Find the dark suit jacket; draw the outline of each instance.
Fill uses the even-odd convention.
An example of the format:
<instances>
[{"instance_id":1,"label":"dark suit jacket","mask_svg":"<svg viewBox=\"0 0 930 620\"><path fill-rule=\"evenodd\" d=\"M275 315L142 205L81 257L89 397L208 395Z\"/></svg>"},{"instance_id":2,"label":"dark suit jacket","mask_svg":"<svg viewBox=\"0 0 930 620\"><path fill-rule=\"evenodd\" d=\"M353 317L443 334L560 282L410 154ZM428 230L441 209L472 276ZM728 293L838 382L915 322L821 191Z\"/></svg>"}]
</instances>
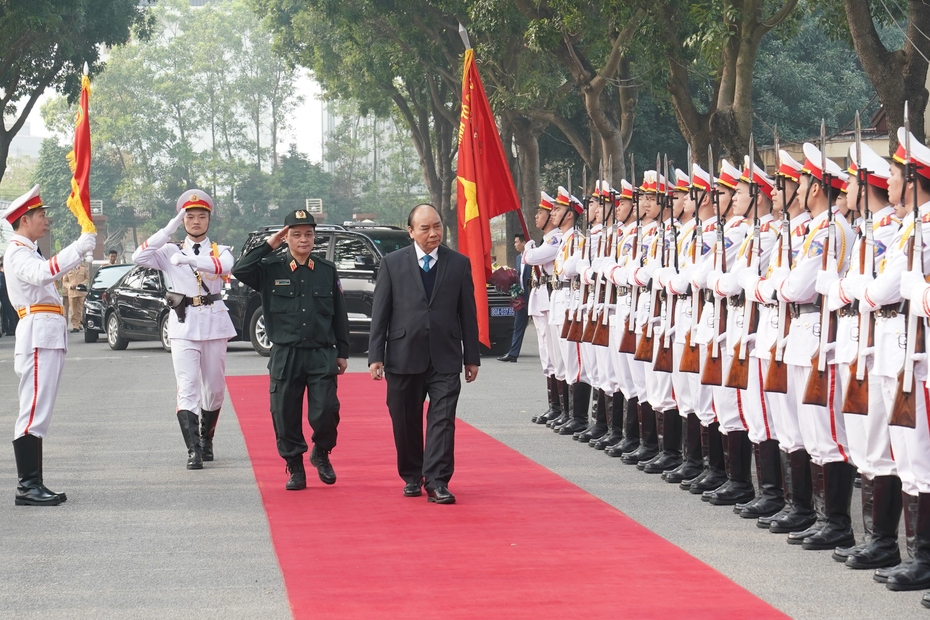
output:
<instances>
[{"instance_id":1,"label":"dark suit jacket","mask_svg":"<svg viewBox=\"0 0 930 620\"><path fill-rule=\"evenodd\" d=\"M437 373L459 374L464 364L480 365L477 318L470 262L468 258L444 246L439 246L436 279L431 299L427 300L414 245L386 255L382 260L374 294L368 363L383 362L386 372L401 374L417 374L425 371L431 362Z\"/></svg>"}]
</instances>

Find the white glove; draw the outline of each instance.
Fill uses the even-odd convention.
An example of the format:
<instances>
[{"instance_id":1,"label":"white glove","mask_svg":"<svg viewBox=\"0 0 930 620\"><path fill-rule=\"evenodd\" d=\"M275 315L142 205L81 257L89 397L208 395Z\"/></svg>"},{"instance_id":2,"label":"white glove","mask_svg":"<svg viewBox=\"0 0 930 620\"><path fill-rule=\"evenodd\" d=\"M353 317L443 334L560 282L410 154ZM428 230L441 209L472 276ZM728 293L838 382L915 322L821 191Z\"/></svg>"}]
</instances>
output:
<instances>
[{"instance_id":1,"label":"white glove","mask_svg":"<svg viewBox=\"0 0 930 620\"><path fill-rule=\"evenodd\" d=\"M604 264L609 259L606 257L596 257L591 264L591 267L597 272L602 272Z\"/></svg>"},{"instance_id":2,"label":"white glove","mask_svg":"<svg viewBox=\"0 0 930 620\"><path fill-rule=\"evenodd\" d=\"M747 295L751 295L761 278L753 269L746 269L741 271L740 271L737 277L737 282L739 286L743 288Z\"/></svg>"},{"instance_id":3,"label":"white glove","mask_svg":"<svg viewBox=\"0 0 930 620\"><path fill-rule=\"evenodd\" d=\"M822 295L829 295L830 287L839 280L838 274L832 270L828 270L826 271L822 271L818 273L816 279L815 290ZM849 276L847 279L855 276Z\"/></svg>"},{"instance_id":4,"label":"white glove","mask_svg":"<svg viewBox=\"0 0 930 620\"><path fill-rule=\"evenodd\" d=\"M707 276L705 284L705 288L712 290L716 289L717 282L722 275L723 275L722 271L714 269Z\"/></svg>"},{"instance_id":5,"label":"white glove","mask_svg":"<svg viewBox=\"0 0 930 620\"><path fill-rule=\"evenodd\" d=\"M669 280L677 274L676 270L672 267L665 267L657 270L654 275L655 278L661 288L667 288Z\"/></svg>"},{"instance_id":6,"label":"white glove","mask_svg":"<svg viewBox=\"0 0 930 620\"><path fill-rule=\"evenodd\" d=\"M83 255L88 252L92 252L96 247L96 233L82 233L76 243L76 248L79 254Z\"/></svg>"},{"instance_id":7,"label":"white glove","mask_svg":"<svg viewBox=\"0 0 930 620\"><path fill-rule=\"evenodd\" d=\"M187 255L181 252L178 252L173 254L170 258L170 262L174 265L180 265L184 264L188 265L192 265L196 264L196 257Z\"/></svg>"},{"instance_id":8,"label":"white glove","mask_svg":"<svg viewBox=\"0 0 930 620\"><path fill-rule=\"evenodd\" d=\"M183 209L164 227L163 231L169 236L175 233L181 225L183 221L187 211Z\"/></svg>"},{"instance_id":9,"label":"white glove","mask_svg":"<svg viewBox=\"0 0 930 620\"><path fill-rule=\"evenodd\" d=\"M901 276L900 287L900 294L905 299L910 300L923 294L927 284L923 275L914 269L909 271L904 271Z\"/></svg>"},{"instance_id":10,"label":"white glove","mask_svg":"<svg viewBox=\"0 0 930 620\"><path fill-rule=\"evenodd\" d=\"M576 270L577 268L578 273L582 274L590 268L591 264L589 260L585 257L578 260Z\"/></svg>"},{"instance_id":11,"label":"white glove","mask_svg":"<svg viewBox=\"0 0 930 620\"><path fill-rule=\"evenodd\" d=\"M651 278L653 277L655 273L661 266L660 262L657 260L652 260L646 264L643 268L646 274Z\"/></svg>"},{"instance_id":12,"label":"white glove","mask_svg":"<svg viewBox=\"0 0 930 620\"><path fill-rule=\"evenodd\" d=\"M536 247L535 241L533 239L530 239L526 242L525 246L525 250L528 249L532 249Z\"/></svg>"},{"instance_id":13,"label":"white glove","mask_svg":"<svg viewBox=\"0 0 930 620\"><path fill-rule=\"evenodd\" d=\"M773 288L778 289L790 274L790 268L786 266L782 266L774 269L771 276L767 279L772 283Z\"/></svg>"},{"instance_id":14,"label":"white glove","mask_svg":"<svg viewBox=\"0 0 930 620\"><path fill-rule=\"evenodd\" d=\"M867 285L872 279L869 275L861 274L854 274L843 279L842 286L842 292L848 297L857 299L861 298Z\"/></svg>"}]
</instances>

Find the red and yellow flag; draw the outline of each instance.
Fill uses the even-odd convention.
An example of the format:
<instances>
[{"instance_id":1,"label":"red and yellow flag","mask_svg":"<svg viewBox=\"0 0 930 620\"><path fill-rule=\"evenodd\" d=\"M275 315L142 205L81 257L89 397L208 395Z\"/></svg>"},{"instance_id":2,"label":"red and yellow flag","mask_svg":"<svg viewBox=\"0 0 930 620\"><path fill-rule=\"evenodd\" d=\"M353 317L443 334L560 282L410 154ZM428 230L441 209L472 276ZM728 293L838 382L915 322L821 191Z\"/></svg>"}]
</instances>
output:
<instances>
[{"instance_id":1,"label":"red and yellow flag","mask_svg":"<svg viewBox=\"0 0 930 620\"><path fill-rule=\"evenodd\" d=\"M90 91L90 82L88 77L85 73L82 77L82 86L80 100L76 120L74 143L74 148L67 156L68 162L73 174L71 185L71 193L67 201L67 205L78 221L81 227L82 233L95 233L96 229L92 220L90 204L90 190L91 146L88 110Z\"/></svg>"},{"instance_id":2,"label":"red and yellow flag","mask_svg":"<svg viewBox=\"0 0 930 620\"><path fill-rule=\"evenodd\" d=\"M492 249L489 222L491 218L520 208L520 203L509 169L496 123L475 64L473 49L466 49L463 76L457 176L458 250L470 258L474 280L480 342L490 348L487 290L486 285L491 273L491 257Z\"/></svg>"}]
</instances>

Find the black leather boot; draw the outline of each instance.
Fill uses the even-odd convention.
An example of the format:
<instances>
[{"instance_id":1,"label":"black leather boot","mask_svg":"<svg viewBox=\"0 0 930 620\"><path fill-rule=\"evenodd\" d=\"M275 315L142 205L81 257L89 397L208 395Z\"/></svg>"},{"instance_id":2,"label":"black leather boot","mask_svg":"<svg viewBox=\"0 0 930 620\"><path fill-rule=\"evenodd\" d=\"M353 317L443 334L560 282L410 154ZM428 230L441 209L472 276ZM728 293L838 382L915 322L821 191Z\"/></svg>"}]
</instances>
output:
<instances>
[{"instance_id":1,"label":"black leather boot","mask_svg":"<svg viewBox=\"0 0 930 620\"><path fill-rule=\"evenodd\" d=\"M779 450L779 457L782 483L784 494L785 506L777 513L770 516L760 516L757 520L757 527L764 529L769 529L772 522L784 518L790 513L793 508L793 497L791 477L789 462L789 456L786 452Z\"/></svg>"},{"instance_id":2,"label":"black leather boot","mask_svg":"<svg viewBox=\"0 0 930 620\"><path fill-rule=\"evenodd\" d=\"M769 530L774 533L788 533L805 531L816 523L817 515L814 509L813 494L813 487L810 455L805 449L799 449L788 454L788 468L790 472L790 483L792 491L792 509L788 514L771 522Z\"/></svg>"},{"instance_id":3,"label":"black leather boot","mask_svg":"<svg viewBox=\"0 0 930 620\"><path fill-rule=\"evenodd\" d=\"M850 508L853 489L853 480L857 470L851 463L840 461L823 464L822 468L825 492L824 497L824 524L820 531L804 539L801 546L806 550L832 550L838 547L851 546L855 545L855 539L851 524Z\"/></svg>"},{"instance_id":4,"label":"black leather boot","mask_svg":"<svg viewBox=\"0 0 930 620\"><path fill-rule=\"evenodd\" d=\"M818 533L823 526L825 519L825 485L822 465L811 462L810 467L810 472L812 487L812 498L814 510L817 517L815 523L805 530L796 532L789 533L787 543L795 545L801 545L805 539Z\"/></svg>"},{"instance_id":5,"label":"black leather boot","mask_svg":"<svg viewBox=\"0 0 930 620\"><path fill-rule=\"evenodd\" d=\"M860 474L858 479L860 480L859 488L860 488L861 507L864 535L854 546L848 547L837 547L832 554L832 558L836 561L845 563L847 559L850 555L858 554L871 544L873 532L873 515L874 511L873 496L873 490L874 488L873 479L866 475ZM894 564L900 563L900 560Z\"/></svg>"},{"instance_id":6,"label":"black leather boot","mask_svg":"<svg viewBox=\"0 0 930 620\"><path fill-rule=\"evenodd\" d=\"M20 437L13 441L14 453L18 476L18 484L15 496L15 505L22 506L58 506L67 498L62 494L57 494L44 487L42 467L42 441L39 437L27 434Z\"/></svg>"},{"instance_id":7,"label":"black leather boot","mask_svg":"<svg viewBox=\"0 0 930 620\"><path fill-rule=\"evenodd\" d=\"M879 583L886 583L888 578L892 575L906 570L913 561L916 553L916 543L917 509L918 500L917 496L908 494L902 491L901 495L902 503L902 512L905 528L905 548L906 554L901 563L896 566L877 569L872 578Z\"/></svg>"},{"instance_id":8,"label":"black leather boot","mask_svg":"<svg viewBox=\"0 0 930 620\"><path fill-rule=\"evenodd\" d=\"M768 440L753 445L757 467L757 473L760 489L760 494L757 501L746 507L739 514L741 518L752 518L757 519L764 516L771 516L778 513L785 507L785 503L781 472L781 461L779 445L777 440Z\"/></svg>"},{"instance_id":9,"label":"black leather boot","mask_svg":"<svg viewBox=\"0 0 930 620\"><path fill-rule=\"evenodd\" d=\"M311 452L310 459L310 464L317 468L319 476L321 481L328 485L336 484L336 475L330 461L329 452L314 445Z\"/></svg>"},{"instance_id":10,"label":"black leather boot","mask_svg":"<svg viewBox=\"0 0 930 620\"><path fill-rule=\"evenodd\" d=\"M611 446L619 444L623 438L623 411L625 400L622 392L619 391L607 396L606 401L607 409L606 413L608 429L607 433L598 439L592 439L589 443L590 446L598 450L603 450Z\"/></svg>"},{"instance_id":11,"label":"black leather boot","mask_svg":"<svg viewBox=\"0 0 930 620\"><path fill-rule=\"evenodd\" d=\"M753 486L751 473L752 461L752 444L748 438L748 431L730 431L727 436L727 448L729 455L730 474L729 478L730 484L712 492L707 500L713 505L731 506L737 503L749 501L755 497L755 490Z\"/></svg>"},{"instance_id":12,"label":"black leather boot","mask_svg":"<svg viewBox=\"0 0 930 620\"><path fill-rule=\"evenodd\" d=\"M573 438L586 444L592 441L595 441L606 435L608 431L608 396L603 390L597 389L593 406L594 420L587 429Z\"/></svg>"},{"instance_id":13,"label":"black leather boot","mask_svg":"<svg viewBox=\"0 0 930 620\"><path fill-rule=\"evenodd\" d=\"M583 382L576 382L571 386L572 390L572 407L570 420L564 425L552 428L560 435L572 435L576 432L585 430L587 428L589 407L591 400L592 387L588 384Z\"/></svg>"},{"instance_id":14,"label":"black leather boot","mask_svg":"<svg viewBox=\"0 0 930 620\"><path fill-rule=\"evenodd\" d=\"M915 534L915 543L914 560L903 570L888 577L885 585L889 590L900 591L920 590L930 588L930 493L920 493L917 498L917 516Z\"/></svg>"},{"instance_id":15,"label":"black leather boot","mask_svg":"<svg viewBox=\"0 0 930 620\"><path fill-rule=\"evenodd\" d=\"M561 406L559 394L558 380L551 375L547 377L547 389L548 409L544 412L531 417L531 421L536 424L543 424L550 419L550 416L557 416L561 414Z\"/></svg>"},{"instance_id":16,"label":"black leather boot","mask_svg":"<svg viewBox=\"0 0 930 620\"><path fill-rule=\"evenodd\" d=\"M635 451L640 446L639 403L638 398L635 397L626 401L622 424L623 430L623 437L620 442L611 446L605 448L605 453L612 457L620 457L624 454Z\"/></svg>"},{"instance_id":17,"label":"black leather boot","mask_svg":"<svg viewBox=\"0 0 930 620\"><path fill-rule=\"evenodd\" d=\"M199 423L198 416L193 412L186 410L178 410L177 416L188 451L189 458L186 467L190 470L196 470L203 469L203 463L200 442Z\"/></svg>"},{"instance_id":18,"label":"black leather boot","mask_svg":"<svg viewBox=\"0 0 930 620\"><path fill-rule=\"evenodd\" d=\"M703 492L716 490L728 481L725 451L723 447L723 437L719 430L719 422L714 422L707 427L708 463L705 473L701 478L691 483L688 490L691 494L703 496Z\"/></svg>"},{"instance_id":19,"label":"black leather boot","mask_svg":"<svg viewBox=\"0 0 930 620\"><path fill-rule=\"evenodd\" d=\"M691 412L683 422L685 429L683 436L683 458L681 464L674 469L663 473L662 478L668 483L678 484L687 479L695 479L703 470L703 460L701 442L701 436L702 430L700 422L696 414Z\"/></svg>"},{"instance_id":20,"label":"black leather boot","mask_svg":"<svg viewBox=\"0 0 930 620\"><path fill-rule=\"evenodd\" d=\"M701 424L700 430L701 470L697 475L691 478L686 478L681 481L680 486L681 490L689 490L691 485L702 480L709 472L710 433L709 428Z\"/></svg>"},{"instance_id":21,"label":"black leather boot","mask_svg":"<svg viewBox=\"0 0 930 620\"><path fill-rule=\"evenodd\" d=\"M213 440L220 412L220 409L212 411L208 410L201 410L201 439L200 441L203 461L214 461L213 444Z\"/></svg>"},{"instance_id":22,"label":"black leather boot","mask_svg":"<svg viewBox=\"0 0 930 620\"><path fill-rule=\"evenodd\" d=\"M683 421L677 408L663 412L663 440L662 451L657 459L652 460L644 467L643 472L651 474L669 472L679 467L682 463L682 441Z\"/></svg>"},{"instance_id":23,"label":"black leather boot","mask_svg":"<svg viewBox=\"0 0 930 620\"><path fill-rule=\"evenodd\" d=\"M622 463L634 465L650 460L658 454L658 434L655 413L651 405L647 402L639 402L640 422L640 446L632 452L621 456Z\"/></svg>"},{"instance_id":24,"label":"black leather boot","mask_svg":"<svg viewBox=\"0 0 930 620\"><path fill-rule=\"evenodd\" d=\"M559 415L554 417L550 417L544 424L549 428L563 425L571 419L571 388L566 381L558 381L560 391L561 407Z\"/></svg>"},{"instance_id":25,"label":"black leather boot","mask_svg":"<svg viewBox=\"0 0 930 620\"><path fill-rule=\"evenodd\" d=\"M901 562L898 538L898 524L902 513L901 480L897 475L876 476L871 482L866 476L862 476L862 490L865 494L867 482L872 488L872 506L872 513L869 517L871 535L867 546L862 550L849 554L845 562L846 566L855 569L872 569L895 566ZM865 513L865 501L863 501L863 510Z\"/></svg>"},{"instance_id":26,"label":"black leather boot","mask_svg":"<svg viewBox=\"0 0 930 620\"><path fill-rule=\"evenodd\" d=\"M287 459L287 463L286 470L289 474L289 479L286 485L286 490L302 490L306 488L306 475L303 460L303 455L298 456Z\"/></svg>"},{"instance_id":27,"label":"black leather boot","mask_svg":"<svg viewBox=\"0 0 930 620\"><path fill-rule=\"evenodd\" d=\"M654 461L658 460L662 455L664 443L664 424L665 416L664 412L653 410L656 425L657 449L656 454L651 459L639 461L636 465L638 470L643 471L646 466Z\"/></svg>"}]
</instances>

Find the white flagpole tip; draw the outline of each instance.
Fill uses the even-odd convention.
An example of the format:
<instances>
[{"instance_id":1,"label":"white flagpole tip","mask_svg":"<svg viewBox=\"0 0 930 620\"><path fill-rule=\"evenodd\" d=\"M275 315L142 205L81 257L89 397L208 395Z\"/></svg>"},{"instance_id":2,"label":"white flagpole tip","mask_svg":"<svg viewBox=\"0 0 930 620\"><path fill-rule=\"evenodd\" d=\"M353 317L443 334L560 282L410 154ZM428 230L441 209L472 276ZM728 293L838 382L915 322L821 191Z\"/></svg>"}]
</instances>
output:
<instances>
[{"instance_id":1,"label":"white flagpole tip","mask_svg":"<svg viewBox=\"0 0 930 620\"><path fill-rule=\"evenodd\" d=\"M87 76L88 74L89 76L89 67L87 62L84 62L83 69L83 75Z\"/></svg>"},{"instance_id":2,"label":"white flagpole tip","mask_svg":"<svg viewBox=\"0 0 930 620\"><path fill-rule=\"evenodd\" d=\"M459 22L459 33L464 45L466 50L471 49L470 41L468 35L467 31L463 25Z\"/></svg>"}]
</instances>

